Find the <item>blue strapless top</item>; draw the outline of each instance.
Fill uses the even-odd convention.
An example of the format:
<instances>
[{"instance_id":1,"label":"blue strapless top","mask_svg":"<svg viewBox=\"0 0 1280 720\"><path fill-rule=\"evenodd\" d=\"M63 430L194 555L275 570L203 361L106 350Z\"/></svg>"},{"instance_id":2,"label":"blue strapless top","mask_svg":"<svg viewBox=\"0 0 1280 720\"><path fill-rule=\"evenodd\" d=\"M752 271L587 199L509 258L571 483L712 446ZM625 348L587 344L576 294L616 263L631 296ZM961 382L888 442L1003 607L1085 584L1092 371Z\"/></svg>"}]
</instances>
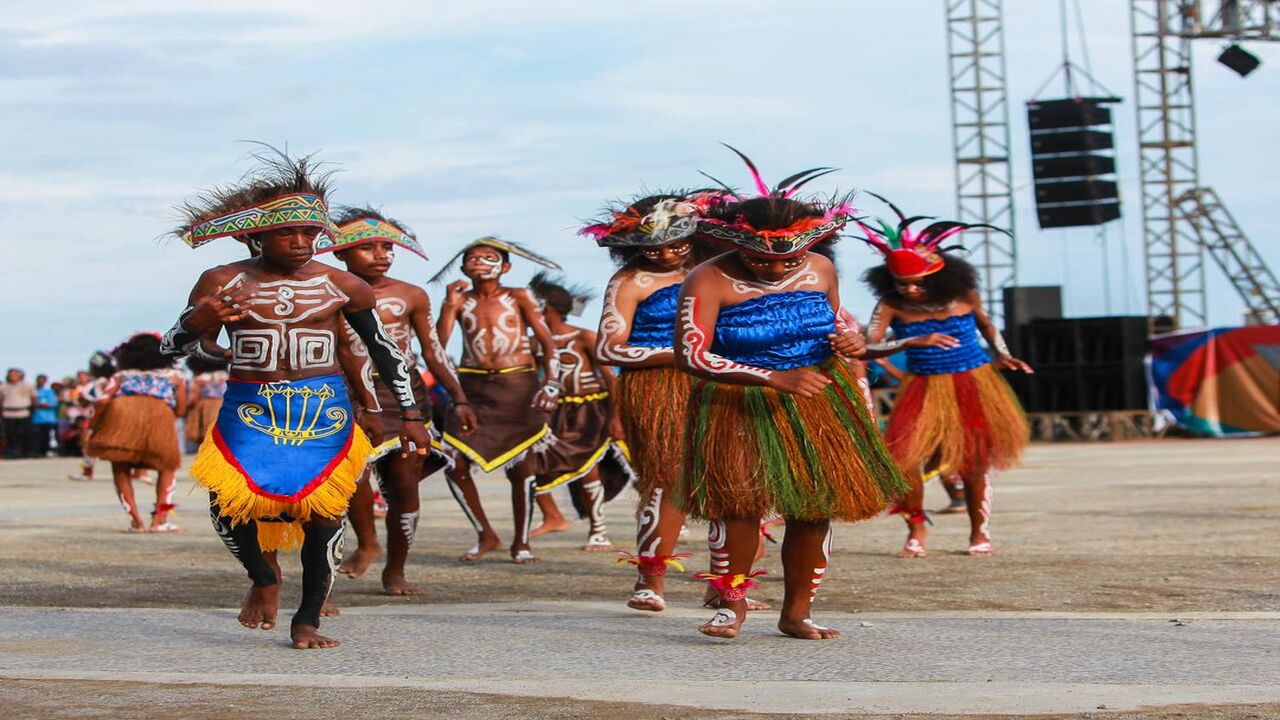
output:
<instances>
[{"instance_id":1,"label":"blue strapless top","mask_svg":"<svg viewBox=\"0 0 1280 720\"><path fill-rule=\"evenodd\" d=\"M672 347L674 343L675 321L678 295L681 289L681 284L675 284L655 291L637 305L633 319L628 344L643 347Z\"/></svg>"},{"instance_id":2,"label":"blue strapless top","mask_svg":"<svg viewBox=\"0 0 1280 720\"><path fill-rule=\"evenodd\" d=\"M716 324L712 352L739 363L774 370L784 370L817 365L827 360L832 354L828 335L835 332L835 314L825 293L814 291L790 291L761 296L721 310Z\"/></svg>"},{"instance_id":3,"label":"blue strapless top","mask_svg":"<svg viewBox=\"0 0 1280 720\"><path fill-rule=\"evenodd\" d=\"M891 324L896 339L903 339L938 333L949 335L960 341L960 345L951 349L937 347L911 348L906 349L908 373L931 375L963 372L974 369L988 363L990 359L985 350L981 347L974 317L972 313L939 319L931 319L913 322L903 322L895 319Z\"/></svg>"}]
</instances>

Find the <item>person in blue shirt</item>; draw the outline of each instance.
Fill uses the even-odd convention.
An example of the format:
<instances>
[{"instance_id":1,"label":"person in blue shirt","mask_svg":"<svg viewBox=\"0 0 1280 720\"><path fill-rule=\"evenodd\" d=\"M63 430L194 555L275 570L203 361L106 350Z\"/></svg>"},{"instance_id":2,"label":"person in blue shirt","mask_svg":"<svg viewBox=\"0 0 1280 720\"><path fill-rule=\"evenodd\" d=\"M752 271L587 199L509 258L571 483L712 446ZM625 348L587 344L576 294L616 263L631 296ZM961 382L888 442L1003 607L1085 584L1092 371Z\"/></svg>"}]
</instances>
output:
<instances>
[{"instance_id":1,"label":"person in blue shirt","mask_svg":"<svg viewBox=\"0 0 1280 720\"><path fill-rule=\"evenodd\" d=\"M28 454L37 457L44 457L49 454L56 441L59 405L57 391L49 385L48 376L40 373L36 379L36 396L32 416L33 431L32 436L32 445Z\"/></svg>"}]
</instances>

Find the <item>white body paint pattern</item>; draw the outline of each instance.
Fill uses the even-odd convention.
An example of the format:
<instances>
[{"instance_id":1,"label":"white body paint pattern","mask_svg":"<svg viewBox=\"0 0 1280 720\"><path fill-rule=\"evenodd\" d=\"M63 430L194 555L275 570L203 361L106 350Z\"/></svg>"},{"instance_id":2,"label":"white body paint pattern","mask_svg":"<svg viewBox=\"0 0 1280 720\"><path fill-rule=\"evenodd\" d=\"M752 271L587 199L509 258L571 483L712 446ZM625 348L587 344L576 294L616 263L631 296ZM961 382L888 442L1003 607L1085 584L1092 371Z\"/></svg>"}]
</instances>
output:
<instances>
[{"instance_id":1,"label":"white body paint pattern","mask_svg":"<svg viewBox=\"0 0 1280 720\"><path fill-rule=\"evenodd\" d=\"M579 349L577 341L581 333L578 329L562 335L553 335L553 341L557 349L558 361L558 379L568 393L574 395L593 393L603 389L603 385L595 372L587 370L587 360Z\"/></svg>"},{"instance_id":2,"label":"white body paint pattern","mask_svg":"<svg viewBox=\"0 0 1280 720\"><path fill-rule=\"evenodd\" d=\"M528 349L524 323L515 297L508 292L496 298L501 308L490 327L481 327L477 312L479 302L474 296L465 300L459 313L464 332L463 353L463 365L478 366L481 358L518 353Z\"/></svg>"},{"instance_id":3,"label":"white body paint pattern","mask_svg":"<svg viewBox=\"0 0 1280 720\"><path fill-rule=\"evenodd\" d=\"M727 534L725 522L721 520L713 520L709 522L708 533L708 544L710 556L710 568L712 573L720 575L727 574L729 569L729 553L726 546L727 542Z\"/></svg>"},{"instance_id":4,"label":"white body paint pattern","mask_svg":"<svg viewBox=\"0 0 1280 720\"><path fill-rule=\"evenodd\" d=\"M717 270L724 278L730 281L733 292L744 297L748 297L784 291L797 291L806 287L816 287L821 285L821 277L812 267L812 262L807 262L793 274L782 280L774 283L757 280L744 280L733 277L721 270Z\"/></svg>"},{"instance_id":5,"label":"white body paint pattern","mask_svg":"<svg viewBox=\"0 0 1280 720\"><path fill-rule=\"evenodd\" d=\"M659 527L660 511L663 489L657 486L653 490L649 503L641 507L637 515L638 527L637 549L640 557L654 557L661 540L657 532Z\"/></svg>"},{"instance_id":6,"label":"white body paint pattern","mask_svg":"<svg viewBox=\"0 0 1280 720\"><path fill-rule=\"evenodd\" d=\"M377 395L376 389L373 377L373 366L368 353L368 349L353 328L348 324L344 323L345 332L350 350L353 356L360 361L360 381L374 402L374 407L366 409L376 412L382 411Z\"/></svg>"},{"instance_id":7,"label":"white body paint pattern","mask_svg":"<svg viewBox=\"0 0 1280 720\"><path fill-rule=\"evenodd\" d=\"M303 281L281 280L254 285L246 302L246 315L268 327L231 330L232 359L230 368L250 371L271 372L282 370L302 370L332 367L335 361L335 336L330 330L289 327L348 302L350 298L325 275ZM250 284L242 272L222 287L222 291Z\"/></svg>"},{"instance_id":8,"label":"white body paint pattern","mask_svg":"<svg viewBox=\"0 0 1280 720\"><path fill-rule=\"evenodd\" d=\"M632 319L626 318L617 310L616 299L622 284L628 279L642 289L651 287L660 280L678 276L683 278L684 270L658 274L638 272L628 277L620 276L614 278L609 284L606 290L597 343L597 354L603 361L623 366L661 356L671 356L673 352L672 348L662 347L645 347L628 345L626 341L630 334Z\"/></svg>"},{"instance_id":9,"label":"white body paint pattern","mask_svg":"<svg viewBox=\"0 0 1280 720\"><path fill-rule=\"evenodd\" d=\"M411 548L416 537L416 531L420 516L420 511L405 513L401 513L399 519L399 526L408 546Z\"/></svg>"},{"instance_id":10,"label":"white body paint pattern","mask_svg":"<svg viewBox=\"0 0 1280 720\"><path fill-rule=\"evenodd\" d=\"M604 508L605 490L601 481L596 480L591 482L583 483L581 488L585 496L588 508L589 526L589 532L588 545L601 545L609 543L606 536L607 529L604 517Z\"/></svg>"},{"instance_id":11,"label":"white body paint pattern","mask_svg":"<svg viewBox=\"0 0 1280 720\"><path fill-rule=\"evenodd\" d=\"M823 559L820 565L812 569L810 596L810 603L815 601L820 586L825 576L830 560L832 550L833 530L829 527L822 546L823 554Z\"/></svg>"},{"instance_id":12,"label":"white body paint pattern","mask_svg":"<svg viewBox=\"0 0 1280 720\"><path fill-rule=\"evenodd\" d=\"M330 595L337 572L344 557L345 539L345 525L342 525L334 534L327 543L326 552L326 558L328 566L328 589L325 594L326 598Z\"/></svg>"},{"instance_id":13,"label":"white body paint pattern","mask_svg":"<svg viewBox=\"0 0 1280 720\"><path fill-rule=\"evenodd\" d=\"M680 351L689 366L703 372L715 375L742 374L765 380L772 376L772 372L765 369L741 364L710 352L710 339L705 331L695 322L697 298L688 296L683 302L680 313L680 320L683 332L683 340Z\"/></svg>"},{"instance_id":14,"label":"white body paint pattern","mask_svg":"<svg viewBox=\"0 0 1280 720\"><path fill-rule=\"evenodd\" d=\"M532 524L536 495L535 484L536 486L536 476L529 476L522 480L525 488L524 497L524 522L520 538L520 543L526 545L529 543L529 536Z\"/></svg>"},{"instance_id":15,"label":"white body paint pattern","mask_svg":"<svg viewBox=\"0 0 1280 720\"><path fill-rule=\"evenodd\" d=\"M465 496L460 488L453 480L450 474L446 473L446 483L452 495L472 525L477 534L481 534L484 529L483 524L479 521L478 517L467 503ZM478 551L478 547L473 552Z\"/></svg>"},{"instance_id":16,"label":"white body paint pattern","mask_svg":"<svg viewBox=\"0 0 1280 720\"><path fill-rule=\"evenodd\" d=\"M873 344L869 343L866 347L870 350L886 352L895 352L905 346L907 339L886 340L884 335L879 334L888 330L883 327L883 313L882 309L883 303L878 303L873 311L868 330L868 338L880 336L881 340Z\"/></svg>"},{"instance_id":17,"label":"white body paint pattern","mask_svg":"<svg viewBox=\"0 0 1280 720\"><path fill-rule=\"evenodd\" d=\"M983 495L979 507L979 512L982 518L979 527L979 531L987 540L991 540L990 527L990 519L992 511L993 497L993 485L990 474L984 479L986 480Z\"/></svg>"},{"instance_id":18,"label":"white body paint pattern","mask_svg":"<svg viewBox=\"0 0 1280 720\"><path fill-rule=\"evenodd\" d=\"M210 505L210 515L212 523L216 533L221 539L229 551L238 559L240 558L240 549L237 543L231 534L229 526L225 526L219 522L219 511L217 505Z\"/></svg>"}]
</instances>

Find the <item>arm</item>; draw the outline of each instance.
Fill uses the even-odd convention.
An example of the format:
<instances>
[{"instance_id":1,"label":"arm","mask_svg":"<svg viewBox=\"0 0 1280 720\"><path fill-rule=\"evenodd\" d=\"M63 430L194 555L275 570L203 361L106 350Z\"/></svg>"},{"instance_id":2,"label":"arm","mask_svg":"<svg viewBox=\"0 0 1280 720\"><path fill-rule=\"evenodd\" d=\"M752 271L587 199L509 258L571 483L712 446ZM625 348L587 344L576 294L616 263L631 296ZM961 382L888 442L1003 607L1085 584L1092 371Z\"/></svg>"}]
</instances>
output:
<instances>
[{"instance_id":1,"label":"arm","mask_svg":"<svg viewBox=\"0 0 1280 720\"><path fill-rule=\"evenodd\" d=\"M436 331L437 338L441 346L447 345L457 320L458 313L465 298L466 282L459 280L447 285L446 295L437 324Z\"/></svg>"},{"instance_id":2,"label":"arm","mask_svg":"<svg viewBox=\"0 0 1280 720\"><path fill-rule=\"evenodd\" d=\"M415 287L411 300L410 321L421 345L423 358L428 369L436 380L443 385L453 401L453 411L457 413L461 435L466 436L472 433L477 425L478 421L460 384L453 366L446 354L433 326L430 299L426 292Z\"/></svg>"},{"instance_id":3,"label":"arm","mask_svg":"<svg viewBox=\"0 0 1280 720\"><path fill-rule=\"evenodd\" d=\"M707 282L698 282L692 275L680 292L675 342L675 364L678 369L703 379L727 383L749 385L767 385L773 371L762 368L740 364L711 352L714 330L720 311L720 304L714 293L714 286Z\"/></svg>"},{"instance_id":4,"label":"arm","mask_svg":"<svg viewBox=\"0 0 1280 720\"><path fill-rule=\"evenodd\" d=\"M547 411L554 410L556 402L563 389L559 379L559 354L544 317L530 291L526 289L512 291L525 322L532 331L540 349L537 360L544 374L544 384L534 399L534 407Z\"/></svg>"},{"instance_id":5,"label":"arm","mask_svg":"<svg viewBox=\"0 0 1280 720\"><path fill-rule=\"evenodd\" d=\"M227 268L214 268L202 274L189 295L188 305L180 314L177 321L162 338L161 352L171 358L201 352L206 340L216 348L216 339L223 324L239 321L243 314L243 302L248 298L248 291L242 284L227 291L224 286L228 272Z\"/></svg>"},{"instance_id":6,"label":"arm","mask_svg":"<svg viewBox=\"0 0 1280 720\"><path fill-rule=\"evenodd\" d=\"M886 337L889 326L894 316L894 309L881 300L874 308L867 332L867 351L865 357L869 359L883 358L901 351L907 346L908 339L894 339L889 341Z\"/></svg>"},{"instance_id":7,"label":"arm","mask_svg":"<svg viewBox=\"0 0 1280 720\"><path fill-rule=\"evenodd\" d=\"M1032 368L1023 361L1013 357L1001 334L982 306L980 294L974 290L966 300L972 305L976 325L980 333L996 355L994 363L999 369L1014 370L1033 374Z\"/></svg>"},{"instance_id":8,"label":"arm","mask_svg":"<svg viewBox=\"0 0 1280 720\"><path fill-rule=\"evenodd\" d=\"M356 344L360 341L348 324L337 348L337 359L349 386L364 411L375 413L382 411L372 379L372 366L368 357L367 351L363 353L357 352Z\"/></svg>"},{"instance_id":9,"label":"arm","mask_svg":"<svg viewBox=\"0 0 1280 720\"><path fill-rule=\"evenodd\" d=\"M827 295L828 301L835 315L835 332L828 336L834 353L845 359L861 359L867 352L865 341L852 314L843 307L839 294L838 279L833 265L823 257L818 269L820 277L827 282ZM865 380L865 368L857 370L862 373Z\"/></svg>"},{"instance_id":10,"label":"arm","mask_svg":"<svg viewBox=\"0 0 1280 720\"><path fill-rule=\"evenodd\" d=\"M669 366L674 363L674 349L666 347L643 347L628 344L634 314L638 304L633 289L627 281L631 276L619 272L610 282L606 291L596 346L596 356L602 364L636 368Z\"/></svg>"}]
</instances>

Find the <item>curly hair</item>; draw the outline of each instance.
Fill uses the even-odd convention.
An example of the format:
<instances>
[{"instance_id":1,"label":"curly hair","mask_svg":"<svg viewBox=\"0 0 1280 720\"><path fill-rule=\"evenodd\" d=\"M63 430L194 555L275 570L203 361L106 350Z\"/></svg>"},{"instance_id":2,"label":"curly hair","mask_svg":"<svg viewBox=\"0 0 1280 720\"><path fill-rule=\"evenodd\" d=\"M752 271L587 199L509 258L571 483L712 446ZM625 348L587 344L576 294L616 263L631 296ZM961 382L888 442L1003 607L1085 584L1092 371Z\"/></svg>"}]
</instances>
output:
<instances>
[{"instance_id":1,"label":"curly hair","mask_svg":"<svg viewBox=\"0 0 1280 720\"><path fill-rule=\"evenodd\" d=\"M155 334L147 333L137 333L111 351L119 370L151 370L172 368L173 364L171 359L160 352L161 338Z\"/></svg>"},{"instance_id":2,"label":"curly hair","mask_svg":"<svg viewBox=\"0 0 1280 720\"><path fill-rule=\"evenodd\" d=\"M938 303L946 303L963 298L978 289L978 273L974 266L962 258L945 252L940 254L945 263L941 270L923 277L920 283L927 293L930 301ZM895 279L885 264L879 264L865 271L862 278L867 287L880 300L905 301L896 288Z\"/></svg>"}]
</instances>

